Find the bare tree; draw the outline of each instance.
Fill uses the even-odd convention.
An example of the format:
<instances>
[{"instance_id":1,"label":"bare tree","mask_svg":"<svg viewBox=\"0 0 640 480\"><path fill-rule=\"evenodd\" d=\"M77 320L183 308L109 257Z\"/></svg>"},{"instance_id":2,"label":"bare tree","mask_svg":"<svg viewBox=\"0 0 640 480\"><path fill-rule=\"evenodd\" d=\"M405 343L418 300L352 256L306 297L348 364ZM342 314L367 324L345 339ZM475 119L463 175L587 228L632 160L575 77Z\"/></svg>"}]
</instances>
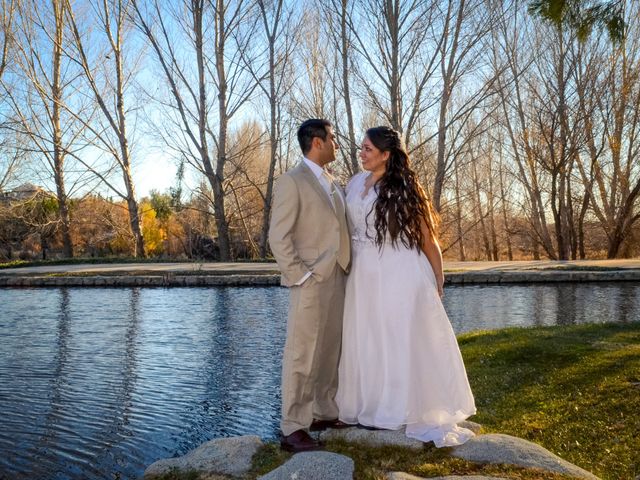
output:
<instances>
[{"instance_id":1,"label":"bare tree","mask_svg":"<svg viewBox=\"0 0 640 480\"><path fill-rule=\"evenodd\" d=\"M460 163L460 157L456 156L454 159L454 166L453 171L455 182L454 181L455 209L456 237L456 241L458 244L458 257L460 261L466 261L466 256L463 223L463 212L462 208L463 204L461 177L462 176Z\"/></svg>"},{"instance_id":2,"label":"bare tree","mask_svg":"<svg viewBox=\"0 0 640 480\"><path fill-rule=\"evenodd\" d=\"M510 10L509 2L504 3L504 10L499 8L487 8L486 2L470 0L451 0L447 2L439 45L440 95L438 102L437 154L432 194L435 208L439 211L442 209L441 200L446 178L452 164L452 158L446 154L450 151L448 138L452 131L459 131L474 111L480 110L484 102L496 93L497 81L505 68L502 64L494 64L494 71L488 70L489 74L474 78L472 84L476 84L467 95L458 94L458 103L451 102L457 89L469 89L471 84L464 81L471 71L481 72L483 63L490 63L483 53L488 43L489 35L495 26Z\"/></svg>"},{"instance_id":3,"label":"bare tree","mask_svg":"<svg viewBox=\"0 0 640 480\"><path fill-rule=\"evenodd\" d=\"M230 230L240 232L234 240L236 254L245 257L250 256L254 258L260 256L260 245L255 241L264 226L264 179L268 174L272 164L272 155L271 142L267 140L267 136L262 126L255 121L243 124L230 137L230 147L225 173L225 181L228 186L226 194L228 198L228 217ZM246 247L239 247L242 243ZM238 240L243 237L243 241Z\"/></svg>"},{"instance_id":4,"label":"bare tree","mask_svg":"<svg viewBox=\"0 0 640 480\"><path fill-rule=\"evenodd\" d=\"M429 106L425 104L427 87L437 67L437 53L442 41L434 30L437 20L437 2L429 0L412 0L407 2L399 0L358 0L353 11L348 17L350 31L353 38L353 46L358 56L358 61L354 63L354 73L358 78L368 104L383 115L386 122L395 129L404 133L405 141L410 138L414 125ZM426 46L432 46L431 51L426 50ZM381 12L373 16L371 12Z\"/></svg>"},{"instance_id":5,"label":"bare tree","mask_svg":"<svg viewBox=\"0 0 640 480\"><path fill-rule=\"evenodd\" d=\"M638 26L630 21L629 35L613 48L613 52L596 44L588 45L580 49L577 84L581 110L586 119L585 128L587 147L584 154L577 155L577 165L589 199L589 205L607 236L607 258L614 258L618 255L625 240L640 217L640 150L638 146L640 139L640 42ZM627 19L637 18L640 6L631 4L624 13ZM610 63L605 76L599 74L602 64Z\"/></svg>"},{"instance_id":6,"label":"bare tree","mask_svg":"<svg viewBox=\"0 0 640 480\"><path fill-rule=\"evenodd\" d=\"M492 260L491 249L486 220L488 213L485 213L483 208L482 181L478 172L478 165L480 162L480 157L477 152L472 151L471 154L471 162L470 160L474 194L473 198L475 210L477 214L476 218L478 219L484 252L485 257L488 261ZM490 208L488 205L487 210Z\"/></svg>"},{"instance_id":7,"label":"bare tree","mask_svg":"<svg viewBox=\"0 0 640 480\"><path fill-rule=\"evenodd\" d=\"M0 142L0 194L6 190L16 181L19 176L20 167L22 166L24 157L24 150L16 148L10 144L5 137Z\"/></svg>"},{"instance_id":8,"label":"bare tree","mask_svg":"<svg viewBox=\"0 0 640 480\"><path fill-rule=\"evenodd\" d=\"M524 189L526 199L522 203L528 206L527 213L531 226L531 236L535 247L540 244L550 258L557 258L552 242L546 217L546 208L538 165L535 158L532 136L533 127L529 112L527 90L527 79L531 77L532 48L527 48L530 37L527 23L528 19L520 9L511 16L506 16L502 18L492 36L493 67L496 72L505 61L508 69L498 78L497 84L503 116L502 124L510 144L510 154L514 163L518 179Z\"/></svg>"},{"instance_id":9,"label":"bare tree","mask_svg":"<svg viewBox=\"0 0 640 480\"><path fill-rule=\"evenodd\" d=\"M283 0L278 0L268 3L262 0L258 0L258 4L263 35L265 40L266 48L258 57L262 57L262 62L253 59L247 63L247 67L253 76L269 106L269 136L270 158L265 191L263 198L263 207L262 224L259 242L259 256L264 259L267 253L268 231L271 212L271 207L276 166L281 152L283 111L282 104L284 98L291 91L293 74L292 64L295 35L298 26L295 16L295 10ZM267 66L258 71L252 66L257 63Z\"/></svg>"},{"instance_id":10,"label":"bare tree","mask_svg":"<svg viewBox=\"0 0 640 480\"><path fill-rule=\"evenodd\" d=\"M397 0L360 0L349 17L349 25L357 58L353 70L368 107L377 110L386 122L401 133L411 152L418 153L424 144L436 140L436 154L431 192L435 208L440 211L446 179L453 168L452 153L456 151L451 137L456 136L473 113L482 111L481 106L486 99L495 93L495 75L485 75L489 70L482 69L484 46L497 14L503 14L501 9L488 8L484 0L452 0L445 2L422 0L405 1ZM438 120L436 126L425 118L435 116ZM382 15L370 15L371 11L379 11ZM413 155L417 161L426 161L419 156ZM471 77L472 72L481 73Z\"/></svg>"},{"instance_id":11,"label":"bare tree","mask_svg":"<svg viewBox=\"0 0 640 480\"><path fill-rule=\"evenodd\" d=\"M487 176L487 186L486 190L489 230L491 252L491 258L494 262L499 260L499 251L496 226L495 213L495 206L497 202L495 197L494 180L495 175L493 154L493 150L490 146L486 154L486 162L484 171Z\"/></svg>"},{"instance_id":12,"label":"bare tree","mask_svg":"<svg viewBox=\"0 0 640 480\"><path fill-rule=\"evenodd\" d=\"M18 0L2 0L0 4L0 80L5 87L4 75L7 67L10 61L10 57L13 53L14 37L14 21L18 5ZM14 177L19 164L20 155L15 151L9 148L9 144L5 134L0 140L0 192L5 189ZM0 100L4 101L4 92L1 93ZM0 125L4 127L4 119Z\"/></svg>"},{"instance_id":13,"label":"bare tree","mask_svg":"<svg viewBox=\"0 0 640 480\"><path fill-rule=\"evenodd\" d=\"M247 73L240 52L247 48L247 44L251 39L249 16L253 13L250 3L244 0L229 1L219 0L185 0L177 5L176 9L164 8L164 2L152 0L148 12L138 0L132 0L136 23L150 43L169 89L169 101L156 99L175 113L173 127L178 126L178 132L167 131L169 139L177 137L172 147L195 168L206 176L213 192L213 205L221 260L230 260L232 255L227 217L225 211L225 166L227 161L229 125L233 118L251 97L257 85ZM183 52L177 52L178 32L184 33L195 68L194 72L182 58ZM211 83L215 88L214 92L209 90ZM212 55L208 54L211 46Z\"/></svg>"},{"instance_id":14,"label":"bare tree","mask_svg":"<svg viewBox=\"0 0 640 480\"><path fill-rule=\"evenodd\" d=\"M324 24L327 30L327 36L330 40L335 54L336 68L332 70L332 82L335 94L342 106L340 109L336 105L335 128L337 134L341 140L341 144L346 144L347 148L341 149L349 175L353 175L360 170L357 155L357 141L355 132L354 105L352 97L352 77L354 48L352 44L353 40L353 34L350 28L350 19L353 13L355 3L348 0L328 0L321 5L328 21ZM343 120L338 112L343 110L346 118L346 126L343 126Z\"/></svg>"},{"instance_id":15,"label":"bare tree","mask_svg":"<svg viewBox=\"0 0 640 480\"><path fill-rule=\"evenodd\" d=\"M309 118L332 118L334 113L330 111L330 93L331 85L328 65L330 61L325 44L324 32L320 27L319 10L309 9L302 14L301 25L296 35L298 44L296 60L299 66L298 76L294 91L290 100L290 115L297 121Z\"/></svg>"},{"instance_id":16,"label":"bare tree","mask_svg":"<svg viewBox=\"0 0 640 480\"><path fill-rule=\"evenodd\" d=\"M0 59L0 79L2 78L9 61L14 41L14 26L17 10L19 6L19 0L2 0L0 3Z\"/></svg>"},{"instance_id":17,"label":"bare tree","mask_svg":"<svg viewBox=\"0 0 640 480\"><path fill-rule=\"evenodd\" d=\"M501 207L500 211L502 219L505 241L507 248L507 257L509 261L513 261L513 251L509 221L509 214L508 199L506 181L506 177L508 174L504 163L503 142L501 137L498 138L497 146L499 162L498 169L498 178L500 202Z\"/></svg>"},{"instance_id":18,"label":"bare tree","mask_svg":"<svg viewBox=\"0 0 640 480\"><path fill-rule=\"evenodd\" d=\"M53 165L57 196L62 224L63 246L65 257L73 257L73 248L70 233L70 225L69 212L65 182L64 168L65 154L62 143L61 108L63 93L61 66L63 54L63 43L65 23L64 0L53 0L52 4L55 23L55 33L53 45L53 71L50 85L52 96L51 120L53 137Z\"/></svg>"},{"instance_id":19,"label":"bare tree","mask_svg":"<svg viewBox=\"0 0 640 480\"><path fill-rule=\"evenodd\" d=\"M535 113L533 114L536 137L533 151L536 161L548 176L550 181L549 202L553 214L557 259L568 260L571 254L571 226L573 222L571 199L572 194L570 181L573 165L574 153L579 147L579 126L570 124L573 115L569 89L572 72L575 65L569 53L568 43L572 39L561 29L554 29L553 41L543 43L550 54L538 59L534 64L538 71L538 77L545 80L530 84Z\"/></svg>"},{"instance_id":20,"label":"bare tree","mask_svg":"<svg viewBox=\"0 0 640 480\"><path fill-rule=\"evenodd\" d=\"M55 185L59 216L59 224L63 241L63 253L65 257L73 257L73 249L70 230L70 220L66 167L67 154L77 140L82 128L66 111L65 90L70 90L79 73L69 68L68 59L64 54L66 25L65 4L63 0L54 0L45 8L33 0L24 0L21 6L21 21L16 33L18 38L14 68L16 79L20 84L20 88L11 88L3 84L13 113L12 129L16 130L16 134L30 140L19 147L43 160L45 171L49 171Z\"/></svg>"},{"instance_id":21,"label":"bare tree","mask_svg":"<svg viewBox=\"0 0 640 480\"><path fill-rule=\"evenodd\" d=\"M240 53L251 39L251 32L242 30L250 26L248 19L251 12L247 1L239 0L232 2L226 0L215 0L214 17L214 43L215 65L213 78L218 91L218 131L216 140L217 154L216 170L213 178L212 187L214 195L214 211L218 232L221 260L230 260L232 256L229 241L228 223L225 216L224 193L224 169L227 158L227 146L228 130L231 119L251 96L257 85L251 81L242 67ZM235 48L228 43L235 40Z\"/></svg>"},{"instance_id":22,"label":"bare tree","mask_svg":"<svg viewBox=\"0 0 640 480\"><path fill-rule=\"evenodd\" d=\"M126 94L136 62L127 56L125 52L130 4L128 0L104 0L93 7L91 12L99 28L94 38L89 31L83 32L70 0L65 0L65 10L71 30L73 41L73 51L70 55L83 71L85 80L96 102L106 124L91 125L89 120L85 125L94 138L97 147L108 153L117 164L124 186L123 190L110 181L106 175L99 174L102 181L127 203L130 227L134 240L134 256L145 256L145 249L141 221L132 173L132 158L127 118L130 112L125 106ZM100 56L90 59L88 47L93 41L103 41L106 45L104 60L110 62L109 68L103 65Z\"/></svg>"}]
</instances>

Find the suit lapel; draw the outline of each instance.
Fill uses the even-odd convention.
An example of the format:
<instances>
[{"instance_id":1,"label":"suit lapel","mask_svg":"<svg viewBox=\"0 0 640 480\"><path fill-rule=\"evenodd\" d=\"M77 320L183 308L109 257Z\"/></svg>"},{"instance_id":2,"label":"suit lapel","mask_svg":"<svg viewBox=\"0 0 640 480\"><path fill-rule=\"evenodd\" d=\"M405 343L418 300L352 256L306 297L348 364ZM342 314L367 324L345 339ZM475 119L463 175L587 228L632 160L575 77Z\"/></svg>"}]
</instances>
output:
<instances>
[{"instance_id":1,"label":"suit lapel","mask_svg":"<svg viewBox=\"0 0 640 480\"><path fill-rule=\"evenodd\" d=\"M300 164L300 171L303 176L316 192L319 196L324 202L327 207L335 214L335 211L332 202L324 188L320 183L318 179L310 168L302 161Z\"/></svg>"},{"instance_id":2,"label":"suit lapel","mask_svg":"<svg viewBox=\"0 0 640 480\"><path fill-rule=\"evenodd\" d=\"M345 208L346 210L346 195L342 187L334 181L334 187L335 189L338 193L340 197Z\"/></svg>"}]
</instances>

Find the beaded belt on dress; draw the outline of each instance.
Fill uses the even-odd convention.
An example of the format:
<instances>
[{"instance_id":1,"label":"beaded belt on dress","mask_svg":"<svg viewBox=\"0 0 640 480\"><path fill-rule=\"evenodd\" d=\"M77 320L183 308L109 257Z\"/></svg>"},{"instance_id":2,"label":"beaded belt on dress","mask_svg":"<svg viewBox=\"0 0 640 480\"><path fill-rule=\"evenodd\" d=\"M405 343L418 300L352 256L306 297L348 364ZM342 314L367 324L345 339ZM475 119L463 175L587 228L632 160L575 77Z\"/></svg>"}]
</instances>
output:
<instances>
[{"instance_id":1,"label":"beaded belt on dress","mask_svg":"<svg viewBox=\"0 0 640 480\"><path fill-rule=\"evenodd\" d=\"M370 246L377 246L375 239L367 237L357 236L352 236L351 239L353 245ZM385 240L384 244L386 245L387 244L391 245L391 241L389 240Z\"/></svg>"}]
</instances>

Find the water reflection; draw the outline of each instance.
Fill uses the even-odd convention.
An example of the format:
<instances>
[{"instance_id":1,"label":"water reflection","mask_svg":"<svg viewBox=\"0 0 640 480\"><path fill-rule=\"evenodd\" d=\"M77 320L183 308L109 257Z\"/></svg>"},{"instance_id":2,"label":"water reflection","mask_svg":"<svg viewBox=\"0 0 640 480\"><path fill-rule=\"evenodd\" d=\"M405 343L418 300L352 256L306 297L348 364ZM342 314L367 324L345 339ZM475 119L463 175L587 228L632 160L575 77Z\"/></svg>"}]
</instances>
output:
<instances>
[{"instance_id":1,"label":"water reflection","mask_svg":"<svg viewBox=\"0 0 640 480\"><path fill-rule=\"evenodd\" d=\"M40 460L30 465L32 469L29 473L35 478L41 477L49 471L56 469L56 464L52 462L48 452L55 450L59 442L60 431L58 427L60 420L64 418L63 405L63 395L67 374L66 370L70 330L69 295L68 289L64 288L59 291L59 314L57 320L55 347L52 364L53 368L53 373L49 380L50 398L48 403L49 411L44 417L42 433L38 438L36 442L24 455L25 460L32 458Z\"/></svg>"},{"instance_id":2,"label":"water reflection","mask_svg":"<svg viewBox=\"0 0 640 480\"><path fill-rule=\"evenodd\" d=\"M160 458L180 455L213 437L252 434L271 439L276 435L279 413L279 374L287 311L287 290L278 288L106 289L0 289L0 412L0 479L94 479L137 478L147 465ZM640 284L624 283L448 287L444 303L456 332L515 326L640 321Z\"/></svg>"},{"instance_id":3,"label":"water reflection","mask_svg":"<svg viewBox=\"0 0 640 480\"><path fill-rule=\"evenodd\" d=\"M640 320L640 284L631 283L564 283L552 284L451 286L445 290L444 304L454 329L458 334L476 330L515 327L615 322L625 323Z\"/></svg>"},{"instance_id":4,"label":"water reflection","mask_svg":"<svg viewBox=\"0 0 640 480\"><path fill-rule=\"evenodd\" d=\"M111 475L125 475L130 467L129 463L136 463L138 468L144 468L143 458L139 456L128 458L127 445L127 440L135 436L135 430L131 428L131 419L133 403L133 394L136 385L138 365L137 358L138 337L140 318L140 289L134 288L129 291L128 307L128 320L123 326L122 333L124 337L120 342L122 351L117 355L120 366L115 366L119 383L113 383L113 391L114 401L108 414L107 420L98 434L104 443L99 454L93 463L111 469Z\"/></svg>"}]
</instances>

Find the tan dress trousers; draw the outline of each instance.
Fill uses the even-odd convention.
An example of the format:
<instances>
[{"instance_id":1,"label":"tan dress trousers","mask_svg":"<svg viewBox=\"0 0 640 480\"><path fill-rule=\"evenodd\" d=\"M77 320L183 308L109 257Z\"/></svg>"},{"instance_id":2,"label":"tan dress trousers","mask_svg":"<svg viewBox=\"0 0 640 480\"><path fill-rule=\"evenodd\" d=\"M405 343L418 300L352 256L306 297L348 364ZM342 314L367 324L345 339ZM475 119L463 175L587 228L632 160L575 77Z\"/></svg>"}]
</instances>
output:
<instances>
[{"instance_id":1,"label":"tan dress trousers","mask_svg":"<svg viewBox=\"0 0 640 480\"><path fill-rule=\"evenodd\" d=\"M340 356L345 286L345 273L337 264L326 280L319 282L312 275L300 286L290 287L290 301L287 325L287 337L283 357L282 388L282 412L281 429L284 435L289 435L298 429L307 429L314 419L326 420L338 418L338 410L335 400L338 383L338 365Z\"/></svg>"}]
</instances>

